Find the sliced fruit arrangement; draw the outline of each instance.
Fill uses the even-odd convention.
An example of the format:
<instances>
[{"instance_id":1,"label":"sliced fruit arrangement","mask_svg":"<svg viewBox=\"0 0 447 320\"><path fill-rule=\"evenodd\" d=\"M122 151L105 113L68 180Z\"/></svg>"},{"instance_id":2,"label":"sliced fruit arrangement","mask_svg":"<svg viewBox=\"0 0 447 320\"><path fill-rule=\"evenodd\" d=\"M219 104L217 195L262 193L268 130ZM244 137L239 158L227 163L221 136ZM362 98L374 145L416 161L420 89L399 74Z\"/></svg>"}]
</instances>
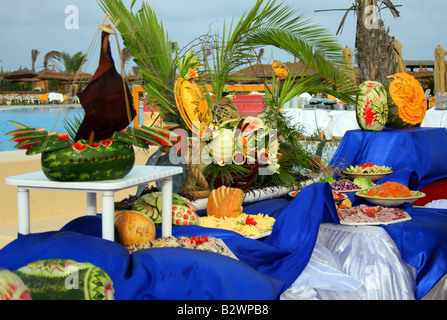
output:
<instances>
[{"instance_id":1,"label":"sliced fruit arrangement","mask_svg":"<svg viewBox=\"0 0 447 320\"><path fill-rule=\"evenodd\" d=\"M199 219L194 205L189 200L173 192L172 205L172 225L197 225ZM160 225L162 221L162 196L161 192L152 192L143 195L136 200L133 205L132 210L138 211L143 213L153 220L156 225Z\"/></svg>"},{"instance_id":2,"label":"sliced fruit arrangement","mask_svg":"<svg viewBox=\"0 0 447 320\"><path fill-rule=\"evenodd\" d=\"M18 128L5 134L13 137L9 140L17 143L16 148L27 150L26 154L30 155L48 151L52 151L73 145L69 140L69 136L67 133L61 134L54 132L48 132L43 128L38 128L30 127L15 121L10 121ZM114 140L144 148L151 146L172 146L173 144L170 138L178 136L172 130L176 128L181 128L178 124L166 122L163 127L157 126L148 127L143 125L138 128L129 127L119 132L115 132L111 140Z\"/></svg>"},{"instance_id":3,"label":"sliced fruit arrangement","mask_svg":"<svg viewBox=\"0 0 447 320\"><path fill-rule=\"evenodd\" d=\"M371 174L381 174L388 173L392 171L392 167L383 165L381 166L374 164L370 162L366 162L366 163L359 165L354 165L356 166L351 165L343 170L343 172L348 173Z\"/></svg>"},{"instance_id":4,"label":"sliced fruit arrangement","mask_svg":"<svg viewBox=\"0 0 447 320\"><path fill-rule=\"evenodd\" d=\"M168 122L166 127L152 126L153 127L128 128L114 134L111 139L98 141L90 145L81 141L71 142L68 134L59 134L55 132L48 132L43 128L36 129L14 121L10 121L18 128L6 134L12 136L11 140L17 143L16 148L26 150L27 155L41 154L42 170L48 179L58 181L91 181L121 179L134 167L135 157L133 146L144 148L151 146L172 146L171 138L176 139L176 134L170 130L180 126Z\"/></svg>"}]
</instances>

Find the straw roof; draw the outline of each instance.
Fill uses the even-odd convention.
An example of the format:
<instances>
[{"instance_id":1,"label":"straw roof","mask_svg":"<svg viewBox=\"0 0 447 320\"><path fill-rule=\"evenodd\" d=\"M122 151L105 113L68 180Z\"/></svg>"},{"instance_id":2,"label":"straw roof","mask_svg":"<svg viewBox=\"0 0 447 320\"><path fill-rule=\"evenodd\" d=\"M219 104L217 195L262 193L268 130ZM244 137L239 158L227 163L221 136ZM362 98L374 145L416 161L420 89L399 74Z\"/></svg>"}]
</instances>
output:
<instances>
[{"instance_id":1,"label":"straw roof","mask_svg":"<svg viewBox=\"0 0 447 320\"><path fill-rule=\"evenodd\" d=\"M76 72L71 71L70 74L66 75L67 81L72 82L87 82L92 78L92 74L83 72L83 71L80 70L75 73Z\"/></svg>"},{"instance_id":2,"label":"straw roof","mask_svg":"<svg viewBox=\"0 0 447 320\"><path fill-rule=\"evenodd\" d=\"M31 79L36 77L37 75L38 74L26 68L23 68L23 70L20 66L20 69L16 71L8 73L3 74L3 78L7 80L18 81L28 81L25 79Z\"/></svg>"},{"instance_id":3,"label":"straw roof","mask_svg":"<svg viewBox=\"0 0 447 320\"><path fill-rule=\"evenodd\" d=\"M56 80L63 81L67 79L65 75L62 73L55 70L54 65L52 70L44 70L43 72L39 73L37 77L41 80Z\"/></svg>"}]
</instances>

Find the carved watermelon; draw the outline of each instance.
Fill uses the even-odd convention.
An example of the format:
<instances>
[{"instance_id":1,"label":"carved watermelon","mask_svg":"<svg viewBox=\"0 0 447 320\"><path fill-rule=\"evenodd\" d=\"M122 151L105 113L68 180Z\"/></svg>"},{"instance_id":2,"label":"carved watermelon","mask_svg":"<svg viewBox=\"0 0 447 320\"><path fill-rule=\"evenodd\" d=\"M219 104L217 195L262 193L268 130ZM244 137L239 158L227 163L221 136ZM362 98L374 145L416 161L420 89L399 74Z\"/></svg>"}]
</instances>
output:
<instances>
[{"instance_id":1,"label":"carved watermelon","mask_svg":"<svg viewBox=\"0 0 447 320\"><path fill-rule=\"evenodd\" d=\"M0 301L7 300L32 300L29 288L25 285L21 278L16 274L6 269L0 269Z\"/></svg>"},{"instance_id":2,"label":"carved watermelon","mask_svg":"<svg viewBox=\"0 0 447 320\"><path fill-rule=\"evenodd\" d=\"M81 142L73 144L66 148L56 150L42 153L41 160L42 170L48 179L58 181L93 181L118 179L122 178L130 172L134 165L135 161L135 155L133 146L119 141L104 140L99 143L95 143L93 147Z\"/></svg>"},{"instance_id":3,"label":"carved watermelon","mask_svg":"<svg viewBox=\"0 0 447 320\"><path fill-rule=\"evenodd\" d=\"M388 115L387 94L385 88L381 83L374 81L365 81L360 85L359 90L358 103L356 109L356 117L360 128L364 130L375 131L381 131L386 125Z\"/></svg>"},{"instance_id":4,"label":"carved watermelon","mask_svg":"<svg viewBox=\"0 0 447 320\"><path fill-rule=\"evenodd\" d=\"M119 132L115 132L111 140L104 140L96 142L91 147L81 141L70 143L69 134L59 134L55 132L47 133L44 128L36 129L11 120L17 129L6 134L12 136L11 140L17 143L16 148L25 149L27 155L41 154L42 170L49 180L62 181L91 181L121 179L128 174L135 164L135 156L133 145L147 149L149 145L158 146L172 146L171 138L175 139L177 134L170 130L176 128L178 124L170 123L164 127L155 126L151 127L142 126L138 129L129 127Z\"/></svg>"},{"instance_id":5,"label":"carved watermelon","mask_svg":"<svg viewBox=\"0 0 447 320\"><path fill-rule=\"evenodd\" d=\"M113 282L108 274L101 268L90 263L83 263L72 260L60 259L50 259L33 262L13 272L20 277L29 289L33 300L114 300L114 293Z\"/></svg>"},{"instance_id":6,"label":"carved watermelon","mask_svg":"<svg viewBox=\"0 0 447 320\"><path fill-rule=\"evenodd\" d=\"M424 119L427 109L427 100L423 88L417 79L406 73L398 73L387 77L383 84L387 92L388 100L388 118L386 126L392 128L420 127L421 124Z\"/></svg>"}]
</instances>

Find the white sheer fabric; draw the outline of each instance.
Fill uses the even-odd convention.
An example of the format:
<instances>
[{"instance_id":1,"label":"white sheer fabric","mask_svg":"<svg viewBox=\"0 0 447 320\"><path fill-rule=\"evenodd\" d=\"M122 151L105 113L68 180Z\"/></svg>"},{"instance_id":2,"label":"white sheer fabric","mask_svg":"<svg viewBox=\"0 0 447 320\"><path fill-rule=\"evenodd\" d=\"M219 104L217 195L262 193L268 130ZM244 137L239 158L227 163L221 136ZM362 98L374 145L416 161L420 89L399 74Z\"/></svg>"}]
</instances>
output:
<instances>
[{"instance_id":1,"label":"white sheer fabric","mask_svg":"<svg viewBox=\"0 0 447 320\"><path fill-rule=\"evenodd\" d=\"M320 299L341 300L346 299L385 300L415 300L414 292L415 280L415 269L402 261L400 254L391 238L383 228L374 226L348 226L333 224L321 224L316 246L308 265L291 287L282 294L281 299Z\"/></svg>"}]
</instances>

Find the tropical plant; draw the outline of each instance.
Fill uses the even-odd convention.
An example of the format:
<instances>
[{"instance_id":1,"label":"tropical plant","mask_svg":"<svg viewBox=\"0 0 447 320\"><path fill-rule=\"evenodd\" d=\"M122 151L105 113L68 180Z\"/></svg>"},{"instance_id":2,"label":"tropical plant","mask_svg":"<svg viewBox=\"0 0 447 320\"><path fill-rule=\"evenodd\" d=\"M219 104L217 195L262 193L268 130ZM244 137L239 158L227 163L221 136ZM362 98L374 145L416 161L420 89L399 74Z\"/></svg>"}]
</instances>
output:
<instances>
[{"instance_id":1,"label":"tropical plant","mask_svg":"<svg viewBox=\"0 0 447 320\"><path fill-rule=\"evenodd\" d=\"M65 71L69 73L73 71L73 72L77 72L82 66L85 63L87 55L83 53L79 51L72 55L66 52L61 52L61 59L65 69Z\"/></svg>"},{"instance_id":2,"label":"tropical plant","mask_svg":"<svg viewBox=\"0 0 447 320\"><path fill-rule=\"evenodd\" d=\"M45 72L46 71L50 62L58 62L62 61L62 57L61 52L53 50L45 54L43 63L44 67Z\"/></svg>"},{"instance_id":3,"label":"tropical plant","mask_svg":"<svg viewBox=\"0 0 447 320\"><path fill-rule=\"evenodd\" d=\"M397 9L401 5L396 5L390 0L355 0L351 7L344 9L316 10L319 11L345 11L341 21L337 30L337 34L341 34L347 17L350 12L354 12L357 17L356 30L356 39L355 44L357 51L357 59L362 79L383 82L387 76L396 73L397 67L394 61L394 49L393 39L389 34L389 28L385 29L383 20L376 17L372 20L368 15L379 13L386 9L390 11L393 17L397 18L401 15ZM374 21L375 26L371 27L367 22ZM376 12L371 12L370 8L376 8Z\"/></svg>"},{"instance_id":4,"label":"tropical plant","mask_svg":"<svg viewBox=\"0 0 447 320\"><path fill-rule=\"evenodd\" d=\"M351 95L355 92L356 86L345 75L342 71L342 49L335 37L322 27L305 18L289 6L278 4L276 0L270 0L264 5L264 0L258 0L251 10L245 13L237 23L232 21L229 28L224 24L221 36L216 36L212 52L212 63L208 63L208 73L216 99L220 98L231 73L242 65L252 61L256 61L258 57L254 52L255 49L267 46L273 46L289 53L298 58L302 63L315 72L313 77L307 81L307 87L322 91L332 90L331 94L349 100ZM293 97L294 91L284 96L286 102Z\"/></svg>"},{"instance_id":5,"label":"tropical plant","mask_svg":"<svg viewBox=\"0 0 447 320\"><path fill-rule=\"evenodd\" d=\"M35 63L39 54L40 54L40 51L36 49L32 49L31 52L32 69L33 72L35 72Z\"/></svg>"}]
</instances>

